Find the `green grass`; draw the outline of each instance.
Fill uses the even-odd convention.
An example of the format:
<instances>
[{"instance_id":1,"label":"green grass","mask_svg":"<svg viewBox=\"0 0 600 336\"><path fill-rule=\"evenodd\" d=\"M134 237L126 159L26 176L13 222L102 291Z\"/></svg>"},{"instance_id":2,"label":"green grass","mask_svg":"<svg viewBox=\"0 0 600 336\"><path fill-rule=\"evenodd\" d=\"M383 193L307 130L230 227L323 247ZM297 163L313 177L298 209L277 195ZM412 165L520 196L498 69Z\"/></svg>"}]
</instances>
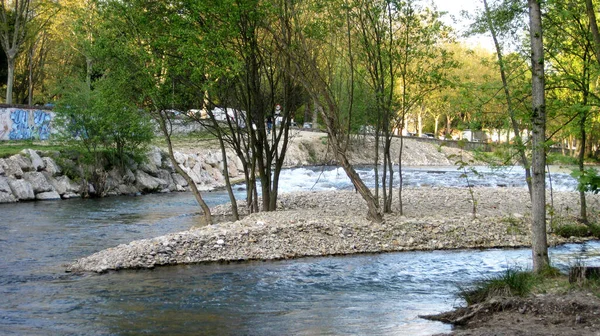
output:
<instances>
[{"instance_id":1,"label":"green grass","mask_svg":"<svg viewBox=\"0 0 600 336\"><path fill-rule=\"evenodd\" d=\"M494 297L507 297L516 296L523 297L530 294L535 285L540 282L540 278L534 273L513 268L507 268L499 277L491 277L475 283L473 286L467 289L461 288L458 295L465 300L470 305L482 302Z\"/></svg>"},{"instance_id":2,"label":"green grass","mask_svg":"<svg viewBox=\"0 0 600 336\"><path fill-rule=\"evenodd\" d=\"M566 238L573 237L593 237L600 238L600 225L591 223L587 225L576 223L568 223L557 225L554 229L554 233L559 236Z\"/></svg>"},{"instance_id":3,"label":"green grass","mask_svg":"<svg viewBox=\"0 0 600 336\"><path fill-rule=\"evenodd\" d=\"M68 149L68 147L60 144L51 142L17 141L0 141L0 158L6 158L19 153L24 149L30 149L43 151L47 152L52 151L60 151Z\"/></svg>"}]
</instances>

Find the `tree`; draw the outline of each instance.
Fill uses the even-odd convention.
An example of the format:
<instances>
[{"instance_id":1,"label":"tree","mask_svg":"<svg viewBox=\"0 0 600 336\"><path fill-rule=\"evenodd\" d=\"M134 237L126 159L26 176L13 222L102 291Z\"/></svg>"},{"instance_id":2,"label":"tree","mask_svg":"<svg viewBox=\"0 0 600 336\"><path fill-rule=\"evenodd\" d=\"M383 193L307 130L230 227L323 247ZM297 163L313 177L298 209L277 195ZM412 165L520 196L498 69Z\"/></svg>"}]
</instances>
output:
<instances>
[{"instance_id":1,"label":"tree","mask_svg":"<svg viewBox=\"0 0 600 336\"><path fill-rule=\"evenodd\" d=\"M280 11L276 27L268 29L291 66L295 68L294 79L300 82L306 91L312 98L320 115L324 121L331 147L338 162L345 171L355 188L365 201L368 209L367 218L380 223L382 219L378 202L351 164L346 154L349 139L347 115L342 114L339 97L335 95L334 85L341 72L345 71L349 56L348 44L346 38L340 41L336 35L337 27L345 27L344 31L348 30L344 4L333 1L327 3L308 1L300 3L295 3L290 0L285 0L280 3L284 10ZM289 31L290 40L282 38L280 31ZM352 97L346 98L351 101Z\"/></svg>"},{"instance_id":2,"label":"tree","mask_svg":"<svg viewBox=\"0 0 600 336\"><path fill-rule=\"evenodd\" d=\"M8 68L7 77L6 104L12 104L12 100L15 72L15 66L16 58L22 50L22 46L26 39L29 31L29 27L34 17L34 10L31 6L32 0L21 0L7 1L3 0L0 12L0 43L7 57Z\"/></svg>"},{"instance_id":3,"label":"tree","mask_svg":"<svg viewBox=\"0 0 600 336\"><path fill-rule=\"evenodd\" d=\"M531 49L532 83L532 203L532 244L533 268L534 272L540 272L549 266L549 262L546 231L546 199L545 195L546 143L546 120L544 62L544 55L542 29L542 23L540 3L538 0L528 0Z\"/></svg>"},{"instance_id":4,"label":"tree","mask_svg":"<svg viewBox=\"0 0 600 336\"><path fill-rule=\"evenodd\" d=\"M516 146L518 151L521 163L525 171L525 177L529 192L531 197L532 191L531 173L528 159L525 151L525 147L521 136L515 112L515 108L513 103L513 99L509 85L504 58L501 46L498 40L498 37L490 9L486 0L483 0L487 25L493 39L498 61L498 65L501 77L503 89L506 101L506 105L515 137ZM509 11L509 21L512 21L512 16L517 14L515 12Z\"/></svg>"}]
</instances>

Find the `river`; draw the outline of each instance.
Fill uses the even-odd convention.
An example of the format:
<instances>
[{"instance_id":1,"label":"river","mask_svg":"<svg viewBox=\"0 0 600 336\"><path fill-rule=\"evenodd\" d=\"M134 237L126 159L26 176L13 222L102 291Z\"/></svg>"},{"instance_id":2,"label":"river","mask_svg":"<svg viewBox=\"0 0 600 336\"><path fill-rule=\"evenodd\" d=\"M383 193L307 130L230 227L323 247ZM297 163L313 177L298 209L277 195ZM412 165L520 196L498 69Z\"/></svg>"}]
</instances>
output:
<instances>
[{"instance_id":1,"label":"river","mask_svg":"<svg viewBox=\"0 0 600 336\"><path fill-rule=\"evenodd\" d=\"M440 312L462 303L457 297L458 286L503 271L508 265L528 267L531 261L528 249L501 250L412 252L312 258L279 261L177 266L143 270L122 271L100 275L77 275L64 273L64 266L75 259L122 243L187 229L195 224L199 217L194 199L188 192L137 197L115 197L102 199L35 202L0 205L0 335L114 335L155 334L184 335L427 335L451 330L449 326L420 319L418 315ZM300 168L285 171L281 180L284 191L315 189L346 188L348 182L338 168ZM590 265L600 265L600 241L551 248L551 259L562 269L580 259ZM463 183L453 167L405 170L405 182L409 185L450 185ZM508 172L488 171L480 183L499 187L514 185L519 170ZM203 194L211 206L227 201L223 191ZM575 184L565 173L554 176L558 188L572 188ZM368 180L373 171L363 167L359 172Z\"/></svg>"}]
</instances>

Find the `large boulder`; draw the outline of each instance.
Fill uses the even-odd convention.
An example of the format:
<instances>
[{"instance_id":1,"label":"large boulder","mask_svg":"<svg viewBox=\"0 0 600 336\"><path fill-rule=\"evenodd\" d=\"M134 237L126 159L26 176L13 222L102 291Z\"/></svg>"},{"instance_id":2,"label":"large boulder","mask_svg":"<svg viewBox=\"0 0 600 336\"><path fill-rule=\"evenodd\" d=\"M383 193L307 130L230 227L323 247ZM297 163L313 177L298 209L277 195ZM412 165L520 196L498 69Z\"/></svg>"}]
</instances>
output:
<instances>
[{"instance_id":1,"label":"large boulder","mask_svg":"<svg viewBox=\"0 0 600 336\"><path fill-rule=\"evenodd\" d=\"M9 185L6 177L0 176L0 192L11 193L12 193L12 191Z\"/></svg>"},{"instance_id":2,"label":"large boulder","mask_svg":"<svg viewBox=\"0 0 600 336\"><path fill-rule=\"evenodd\" d=\"M23 177L26 181L30 182L32 186L35 193L49 192L55 189L52 186L41 172L28 172L24 173Z\"/></svg>"},{"instance_id":3,"label":"large boulder","mask_svg":"<svg viewBox=\"0 0 600 336\"><path fill-rule=\"evenodd\" d=\"M12 192L9 193L0 191L0 203L12 203L17 202L17 200L12 193Z\"/></svg>"},{"instance_id":4,"label":"large boulder","mask_svg":"<svg viewBox=\"0 0 600 336\"><path fill-rule=\"evenodd\" d=\"M176 185L172 177L170 172L169 172L165 170L162 169L158 170L158 178L165 181L167 183L167 187L169 191L173 191L177 190Z\"/></svg>"},{"instance_id":5,"label":"large boulder","mask_svg":"<svg viewBox=\"0 0 600 336\"><path fill-rule=\"evenodd\" d=\"M116 190L120 195L134 195L140 192L139 191L135 186L132 185L122 184L118 186Z\"/></svg>"},{"instance_id":6,"label":"large boulder","mask_svg":"<svg viewBox=\"0 0 600 336\"><path fill-rule=\"evenodd\" d=\"M48 157L43 157L42 159L45 165L45 171L51 174L51 176L55 176L62 173L61 169L52 158Z\"/></svg>"},{"instance_id":7,"label":"large boulder","mask_svg":"<svg viewBox=\"0 0 600 336\"><path fill-rule=\"evenodd\" d=\"M51 191L47 192L44 192L36 194L35 198L37 199L35 200L57 200L61 199L61 196L55 191Z\"/></svg>"},{"instance_id":8,"label":"large boulder","mask_svg":"<svg viewBox=\"0 0 600 336\"><path fill-rule=\"evenodd\" d=\"M149 175L140 169L135 172L136 181L136 185L139 190L143 192L150 192L159 191L168 187L167 182L163 180Z\"/></svg>"},{"instance_id":9,"label":"large boulder","mask_svg":"<svg viewBox=\"0 0 600 336\"><path fill-rule=\"evenodd\" d=\"M35 199L35 195L34 190L30 182L26 181L27 180L20 179L8 178L8 183L10 187L15 198L19 200L31 200Z\"/></svg>"},{"instance_id":10,"label":"large boulder","mask_svg":"<svg viewBox=\"0 0 600 336\"><path fill-rule=\"evenodd\" d=\"M0 164L3 164L3 169L5 173L6 176L11 176L17 178L21 178L23 175L23 171L20 166L16 161L11 158L7 158L0 162Z\"/></svg>"},{"instance_id":11,"label":"large boulder","mask_svg":"<svg viewBox=\"0 0 600 336\"><path fill-rule=\"evenodd\" d=\"M184 177L177 173L172 173L171 175L173 180L177 186L186 187L188 186L188 184Z\"/></svg>"},{"instance_id":12,"label":"large boulder","mask_svg":"<svg viewBox=\"0 0 600 336\"><path fill-rule=\"evenodd\" d=\"M31 149L24 149L24 150L20 152L26 157L28 157L31 161L31 166L34 171L40 171L44 169L46 167L44 162L37 152Z\"/></svg>"},{"instance_id":13,"label":"large boulder","mask_svg":"<svg viewBox=\"0 0 600 336\"><path fill-rule=\"evenodd\" d=\"M222 156L212 151L208 151L203 157L202 159L203 163L209 165L214 168L214 167L218 167L222 161Z\"/></svg>"},{"instance_id":14,"label":"large boulder","mask_svg":"<svg viewBox=\"0 0 600 336\"><path fill-rule=\"evenodd\" d=\"M174 157L176 162L180 165L185 165L185 163L188 159L188 157L186 154L178 152L174 152Z\"/></svg>"},{"instance_id":15,"label":"large boulder","mask_svg":"<svg viewBox=\"0 0 600 336\"><path fill-rule=\"evenodd\" d=\"M0 158L0 176L4 176L5 174L5 172L4 168L5 164L4 159Z\"/></svg>"},{"instance_id":16,"label":"large boulder","mask_svg":"<svg viewBox=\"0 0 600 336\"><path fill-rule=\"evenodd\" d=\"M152 146L149 151L147 155L149 164L150 163L157 167L161 167L162 163L162 154L161 150L157 147L156 146Z\"/></svg>"},{"instance_id":17,"label":"large boulder","mask_svg":"<svg viewBox=\"0 0 600 336\"><path fill-rule=\"evenodd\" d=\"M140 164L139 165L138 169L143 171L151 175L156 177L158 173L158 167L151 159Z\"/></svg>"},{"instance_id":18,"label":"large boulder","mask_svg":"<svg viewBox=\"0 0 600 336\"><path fill-rule=\"evenodd\" d=\"M64 197L64 195L71 194L77 194L80 190L80 186L77 184L71 181L69 177L65 175L61 176L54 178L49 178L48 181L60 195Z\"/></svg>"},{"instance_id":19,"label":"large boulder","mask_svg":"<svg viewBox=\"0 0 600 336\"><path fill-rule=\"evenodd\" d=\"M27 157L20 154L16 154L8 158L18 164L22 171L24 171L24 172L33 170L32 164L30 159Z\"/></svg>"},{"instance_id":20,"label":"large boulder","mask_svg":"<svg viewBox=\"0 0 600 336\"><path fill-rule=\"evenodd\" d=\"M131 169L127 168L126 167L123 177L123 182L126 184L132 184L135 182L136 178L135 174L133 173Z\"/></svg>"}]
</instances>

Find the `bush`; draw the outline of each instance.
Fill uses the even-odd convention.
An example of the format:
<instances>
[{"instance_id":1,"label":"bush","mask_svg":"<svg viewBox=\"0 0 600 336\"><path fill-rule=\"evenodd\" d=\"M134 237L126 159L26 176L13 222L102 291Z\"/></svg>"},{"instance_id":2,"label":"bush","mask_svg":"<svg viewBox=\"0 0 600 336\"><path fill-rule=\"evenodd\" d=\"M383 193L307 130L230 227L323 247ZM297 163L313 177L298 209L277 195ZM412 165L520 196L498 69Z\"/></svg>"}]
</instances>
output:
<instances>
[{"instance_id":1,"label":"bush","mask_svg":"<svg viewBox=\"0 0 600 336\"><path fill-rule=\"evenodd\" d=\"M123 164L127 154L137 154L144 151L146 146L151 140L153 136L153 128L148 118L141 114L136 105L121 94L116 87L107 82L97 82L95 88L91 89L84 82L70 82L61 93L62 98L58 102L55 109L57 115L56 120L61 131L61 138L69 145L87 154L86 159L91 163L98 162L103 157Z\"/></svg>"},{"instance_id":2,"label":"bush","mask_svg":"<svg viewBox=\"0 0 600 336\"><path fill-rule=\"evenodd\" d=\"M555 228L555 234L565 238L574 237L593 237L600 238L600 225L594 224L589 224L587 225L576 223L572 224L564 224L559 226Z\"/></svg>"},{"instance_id":3,"label":"bush","mask_svg":"<svg viewBox=\"0 0 600 336\"><path fill-rule=\"evenodd\" d=\"M526 296L530 293L534 285L539 281L535 274L517 269L511 268L507 268L504 273L498 277L490 278L475 283L473 287L468 289L460 289L459 296L465 300L470 305L482 302L494 297Z\"/></svg>"}]
</instances>

